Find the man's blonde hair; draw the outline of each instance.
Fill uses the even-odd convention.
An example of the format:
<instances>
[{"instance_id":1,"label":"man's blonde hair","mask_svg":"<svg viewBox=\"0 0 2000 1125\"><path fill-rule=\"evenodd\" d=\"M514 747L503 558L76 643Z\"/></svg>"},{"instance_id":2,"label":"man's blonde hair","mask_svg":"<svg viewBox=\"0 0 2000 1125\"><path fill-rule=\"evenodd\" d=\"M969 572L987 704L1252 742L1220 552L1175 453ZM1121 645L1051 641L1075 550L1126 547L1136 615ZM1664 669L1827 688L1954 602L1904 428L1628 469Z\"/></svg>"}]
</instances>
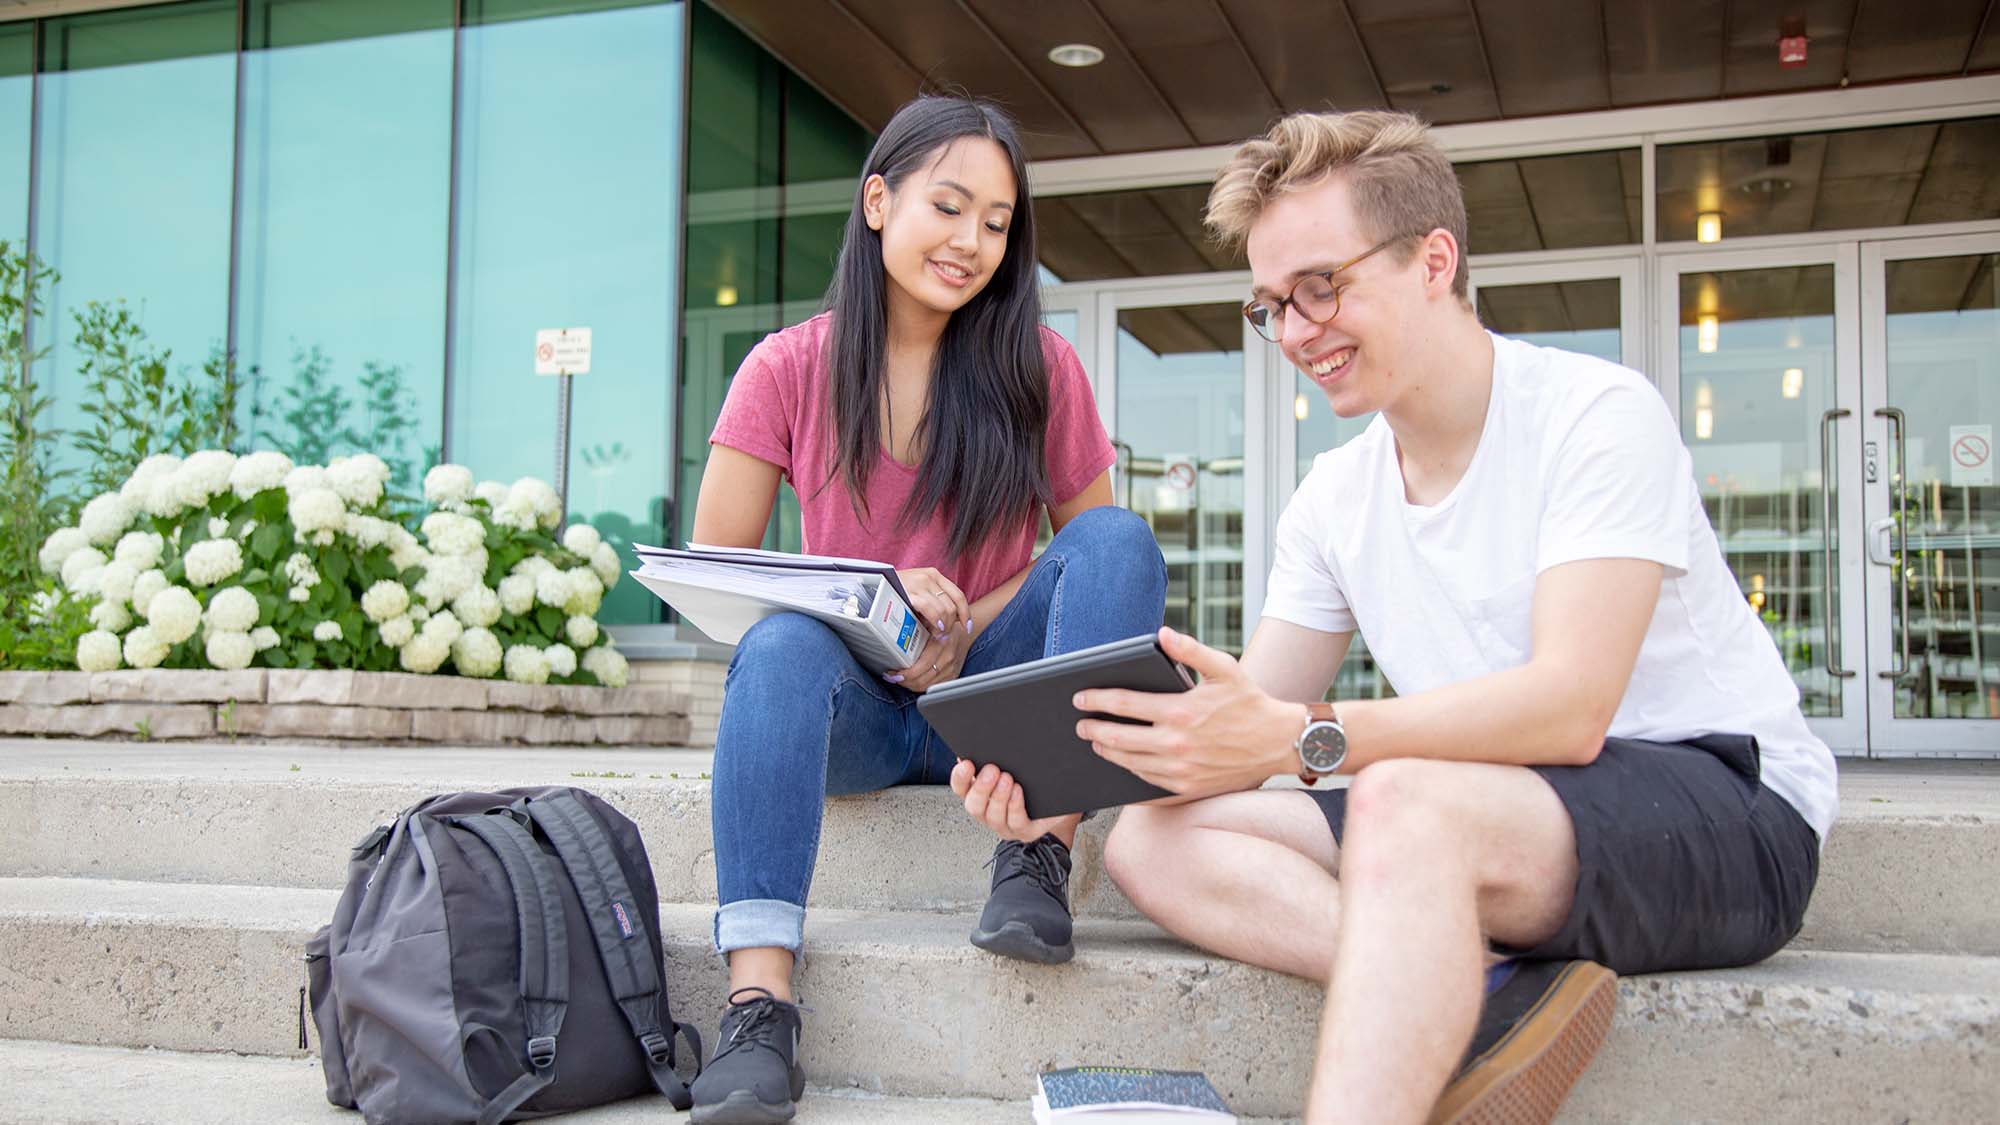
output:
<instances>
[{"instance_id":1,"label":"man's blonde hair","mask_svg":"<svg viewBox=\"0 0 2000 1125\"><path fill-rule=\"evenodd\" d=\"M1385 111L1358 111L1343 113L1296 113L1279 120L1265 136L1244 142L1223 167L1208 198L1204 220L1212 235L1225 245L1240 246L1263 211L1279 196L1339 176L1346 181L1357 217L1373 243L1402 235L1414 239L1441 227L1456 239L1460 256L1452 287L1462 302L1468 296L1467 223L1462 192L1450 162L1421 120L1410 114Z\"/></svg>"}]
</instances>

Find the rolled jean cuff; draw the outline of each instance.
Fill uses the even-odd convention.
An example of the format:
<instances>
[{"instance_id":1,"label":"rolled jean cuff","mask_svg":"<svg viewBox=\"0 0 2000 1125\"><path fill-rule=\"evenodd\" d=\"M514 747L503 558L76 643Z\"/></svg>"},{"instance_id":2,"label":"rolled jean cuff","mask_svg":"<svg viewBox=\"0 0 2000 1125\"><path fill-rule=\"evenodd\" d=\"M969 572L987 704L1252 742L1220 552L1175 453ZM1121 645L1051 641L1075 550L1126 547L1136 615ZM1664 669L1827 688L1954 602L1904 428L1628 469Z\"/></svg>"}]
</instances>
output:
<instances>
[{"instance_id":1,"label":"rolled jean cuff","mask_svg":"<svg viewBox=\"0 0 2000 1125\"><path fill-rule=\"evenodd\" d=\"M737 949L749 948L782 947L797 955L803 943L804 907L783 900L749 899L723 904L715 914L715 943L717 953L725 955Z\"/></svg>"}]
</instances>

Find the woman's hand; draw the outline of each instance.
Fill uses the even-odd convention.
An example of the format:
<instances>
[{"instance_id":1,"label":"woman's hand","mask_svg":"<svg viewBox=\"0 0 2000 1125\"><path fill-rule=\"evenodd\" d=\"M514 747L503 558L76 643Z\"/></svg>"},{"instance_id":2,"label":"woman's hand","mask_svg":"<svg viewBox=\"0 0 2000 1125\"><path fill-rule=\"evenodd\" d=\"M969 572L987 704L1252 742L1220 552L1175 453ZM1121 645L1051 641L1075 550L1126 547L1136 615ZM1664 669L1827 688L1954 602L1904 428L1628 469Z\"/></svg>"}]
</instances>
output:
<instances>
[{"instance_id":1,"label":"woman's hand","mask_svg":"<svg viewBox=\"0 0 2000 1125\"><path fill-rule=\"evenodd\" d=\"M958 678L973 640L963 628L933 634L910 667L885 675L884 679L920 695L933 686Z\"/></svg>"},{"instance_id":2,"label":"woman's hand","mask_svg":"<svg viewBox=\"0 0 2000 1125\"><path fill-rule=\"evenodd\" d=\"M897 574L910 600L911 608L933 634L949 632L969 632L971 616L969 603L960 589L935 568L925 567L899 570Z\"/></svg>"},{"instance_id":3,"label":"woman's hand","mask_svg":"<svg viewBox=\"0 0 2000 1125\"><path fill-rule=\"evenodd\" d=\"M1073 823L1077 818L1076 814L1036 820L1027 817L1022 791L1010 776L991 763L982 769L961 758L948 778L953 791L963 799L967 813L1004 839L1032 842L1067 822Z\"/></svg>"}]
</instances>

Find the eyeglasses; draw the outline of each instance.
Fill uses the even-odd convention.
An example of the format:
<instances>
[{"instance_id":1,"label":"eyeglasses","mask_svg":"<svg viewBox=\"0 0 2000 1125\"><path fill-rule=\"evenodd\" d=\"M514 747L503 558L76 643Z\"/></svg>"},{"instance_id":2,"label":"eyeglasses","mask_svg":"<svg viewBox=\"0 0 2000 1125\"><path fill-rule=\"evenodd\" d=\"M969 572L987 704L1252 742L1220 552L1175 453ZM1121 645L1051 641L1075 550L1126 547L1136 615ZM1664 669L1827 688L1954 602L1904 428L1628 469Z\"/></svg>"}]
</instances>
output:
<instances>
[{"instance_id":1,"label":"eyeglasses","mask_svg":"<svg viewBox=\"0 0 2000 1125\"><path fill-rule=\"evenodd\" d=\"M1308 274L1298 280L1287 295L1281 298L1252 300L1243 306L1243 315L1262 338L1274 343L1282 342L1286 307L1295 308L1311 322L1321 324L1329 322L1338 315L1344 285L1335 287L1332 278L1371 256L1410 236L1396 235L1379 243L1356 257L1327 270Z\"/></svg>"}]
</instances>

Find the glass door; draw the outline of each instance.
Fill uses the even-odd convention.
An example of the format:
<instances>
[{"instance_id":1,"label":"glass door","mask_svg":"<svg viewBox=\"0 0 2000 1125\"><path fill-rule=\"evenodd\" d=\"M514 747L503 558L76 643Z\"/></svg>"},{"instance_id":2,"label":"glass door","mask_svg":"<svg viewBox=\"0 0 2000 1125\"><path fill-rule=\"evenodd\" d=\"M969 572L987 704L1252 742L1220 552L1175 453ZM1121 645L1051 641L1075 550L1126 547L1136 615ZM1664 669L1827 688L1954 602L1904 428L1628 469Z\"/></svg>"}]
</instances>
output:
<instances>
[{"instance_id":1,"label":"glass door","mask_svg":"<svg viewBox=\"0 0 2000 1125\"><path fill-rule=\"evenodd\" d=\"M1660 258L1658 385L1679 419L1702 501L1742 595L1761 618L1797 685L1808 724L1838 753L1863 754L1868 748L1863 620L1859 439L1860 432L1856 246L1851 244L1743 251L1695 251Z\"/></svg>"},{"instance_id":2,"label":"glass door","mask_svg":"<svg viewBox=\"0 0 2000 1125\"><path fill-rule=\"evenodd\" d=\"M1871 744L1878 755L2000 755L2000 486L1996 486L1993 443L2000 424L2000 299L1996 298L1995 264L2000 264L2000 234L1867 243L1861 249L1866 350L1863 375L1869 674Z\"/></svg>"},{"instance_id":3,"label":"glass door","mask_svg":"<svg viewBox=\"0 0 2000 1125\"><path fill-rule=\"evenodd\" d=\"M1262 369L1262 345L1241 316L1241 284L1203 283L1100 291L1095 318L1095 364L1099 404L1119 457L1114 473L1114 500L1143 517L1154 530L1168 568L1166 623L1218 648L1240 654L1247 638L1245 606L1260 604L1268 551L1263 535L1245 536L1246 513L1253 529L1262 526L1265 473L1245 469L1263 463L1265 397L1249 373L1253 362Z\"/></svg>"}]
</instances>

